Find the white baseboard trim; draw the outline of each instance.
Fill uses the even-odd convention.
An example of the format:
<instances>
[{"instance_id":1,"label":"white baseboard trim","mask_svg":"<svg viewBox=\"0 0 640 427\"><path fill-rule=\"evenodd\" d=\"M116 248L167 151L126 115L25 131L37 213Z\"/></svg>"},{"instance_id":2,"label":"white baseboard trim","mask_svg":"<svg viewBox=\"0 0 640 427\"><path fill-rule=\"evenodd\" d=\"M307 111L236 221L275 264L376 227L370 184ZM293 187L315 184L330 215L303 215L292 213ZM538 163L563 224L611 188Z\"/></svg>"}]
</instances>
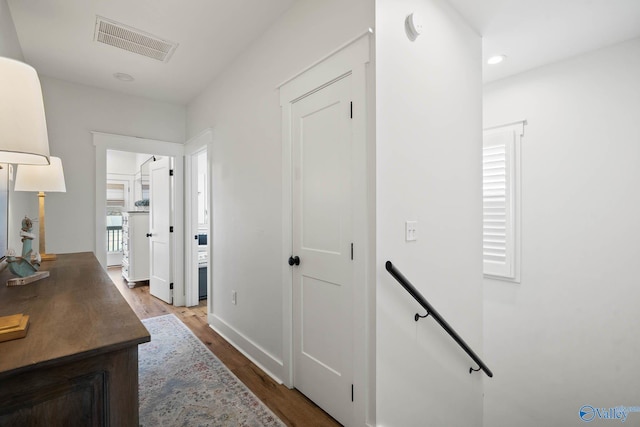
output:
<instances>
[{"instance_id":1,"label":"white baseboard trim","mask_svg":"<svg viewBox=\"0 0 640 427\"><path fill-rule=\"evenodd\" d=\"M232 327L223 320L214 314L209 314L208 318L210 327L221 336L274 380L279 384L283 384L282 375L284 369L283 362L271 355L265 350Z\"/></svg>"}]
</instances>

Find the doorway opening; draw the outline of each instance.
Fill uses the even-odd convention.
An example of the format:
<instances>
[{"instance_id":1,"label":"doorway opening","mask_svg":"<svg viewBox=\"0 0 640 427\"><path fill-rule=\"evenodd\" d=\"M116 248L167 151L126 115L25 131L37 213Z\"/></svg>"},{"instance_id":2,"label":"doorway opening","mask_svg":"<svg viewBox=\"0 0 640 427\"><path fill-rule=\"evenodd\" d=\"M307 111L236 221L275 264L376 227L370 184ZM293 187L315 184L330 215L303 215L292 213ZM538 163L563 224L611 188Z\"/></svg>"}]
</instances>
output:
<instances>
[{"instance_id":1,"label":"doorway opening","mask_svg":"<svg viewBox=\"0 0 640 427\"><path fill-rule=\"evenodd\" d=\"M206 310L210 299L209 284L209 206L207 152L206 148L190 155L191 175L190 195L191 205L191 226L194 237L191 252L191 272L193 295L192 302Z\"/></svg>"},{"instance_id":2,"label":"doorway opening","mask_svg":"<svg viewBox=\"0 0 640 427\"><path fill-rule=\"evenodd\" d=\"M146 158L156 158L149 163L149 230L143 237L148 238L149 252L149 266L150 294L178 306L185 306L184 279L184 234L183 194L184 172L184 144L97 132L92 132L96 158L95 168L96 172L95 246L94 251L103 268L107 268L106 198L107 190L107 152L112 150L130 153L156 153ZM154 209L154 199L158 203L163 202L163 208ZM159 285L154 292L154 277ZM129 194L134 191L135 186L131 184ZM124 219L121 232L125 232ZM140 196L142 196L142 186L140 186ZM153 254L162 255L160 259ZM155 218L154 211L160 216ZM160 184L154 186L154 181Z\"/></svg>"},{"instance_id":3,"label":"doorway opening","mask_svg":"<svg viewBox=\"0 0 640 427\"><path fill-rule=\"evenodd\" d=\"M205 148L194 155L196 158L194 171L195 175L197 196L193 199L196 203L198 242L197 254L198 268L198 295L199 305L204 304L206 307L208 296L208 270L209 260L208 242L209 226L208 193L207 152Z\"/></svg>"},{"instance_id":4,"label":"doorway opening","mask_svg":"<svg viewBox=\"0 0 640 427\"><path fill-rule=\"evenodd\" d=\"M185 269L185 294L187 306L200 306L205 308L210 315L212 311L213 283L212 284L213 246L211 179L211 158L213 151L212 143L213 139L211 130L207 129L185 144Z\"/></svg>"},{"instance_id":5,"label":"doorway opening","mask_svg":"<svg viewBox=\"0 0 640 427\"><path fill-rule=\"evenodd\" d=\"M123 250L122 229L124 213L132 211L143 211L148 210L148 205L143 206L140 201L146 198L148 201L148 173L146 183L146 196L144 195L145 187L141 174L142 165L152 156L148 154L126 152L114 150L107 150L106 213L107 237L107 266L116 266L122 263Z\"/></svg>"},{"instance_id":6,"label":"doorway opening","mask_svg":"<svg viewBox=\"0 0 640 427\"><path fill-rule=\"evenodd\" d=\"M149 247L147 238L149 217L149 164L155 156L147 153L138 153L114 150L107 150L106 163L106 225L107 267L120 267L123 277L132 288L136 284L148 284L149 276Z\"/></svg>"}]
</instances>

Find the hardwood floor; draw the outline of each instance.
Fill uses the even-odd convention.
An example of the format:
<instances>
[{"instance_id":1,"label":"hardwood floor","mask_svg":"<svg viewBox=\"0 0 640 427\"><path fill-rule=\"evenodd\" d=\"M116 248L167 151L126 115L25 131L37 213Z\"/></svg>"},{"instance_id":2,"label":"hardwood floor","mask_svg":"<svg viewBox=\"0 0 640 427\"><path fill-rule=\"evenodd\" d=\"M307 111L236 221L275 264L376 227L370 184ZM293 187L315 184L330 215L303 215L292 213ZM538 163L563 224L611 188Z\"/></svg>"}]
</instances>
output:
<instances>
[{"instance_id":1,"label":"hardwood floor","mask_svg":"<svg viewBox=\"0 0 640 427\"><path fill-rule=\"evenodd\" d=\"M288 426L295 427L333 427L341 425L297 390L291 390L276 382L248 359L212 329L208 326L206 301L202 301L199 306L191 307L174 307L150 295L148 285L137 285L133 289L129 288L120 273L120 268L109 268L108 272L117 287L139 318L144 319L171 313L175 314L244 384Z\"/></svg>"}]
</instances>

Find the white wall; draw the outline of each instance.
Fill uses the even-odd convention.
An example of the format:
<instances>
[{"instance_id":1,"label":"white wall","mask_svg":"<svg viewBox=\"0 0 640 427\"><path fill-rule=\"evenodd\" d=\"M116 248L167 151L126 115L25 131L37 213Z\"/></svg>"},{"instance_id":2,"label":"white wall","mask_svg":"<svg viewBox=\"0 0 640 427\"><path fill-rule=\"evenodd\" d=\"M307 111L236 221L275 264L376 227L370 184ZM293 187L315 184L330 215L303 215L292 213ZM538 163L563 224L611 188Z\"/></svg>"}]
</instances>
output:
<instances>
[{"instance_id":1,"label":"white wall","mask_svg":"<svg viewBox=\"0 0 640 427\"><path fill-rule=\"evenodd\" d=\"M126 152L114 150L107 150L107 174L117 174L130 175L133 177L140 170L138 160L139 154L137 153Z\"/></svg>"},{"instance_id":2,"label":"white wall","mask_svg":"<svg viewBox=\"0 0 640 427\"><path fill-rule=\"evenodd\" d=\"M6 57L25 62L23 55L17 36L14 24L6 0L0 0L0 56ZM23 215L21 212L25 209L19 208L15 212L10 208L13 206L23 206L27 203L29 194L20 192L13 192L13 183L10 181L8 199L9 199L8 226L8 247L15 249L19 254L22 246L19 236L20 225ZM36 217L37 215L37 206L36 208ZM15 168L13 172L15 176Z\"/></svg>"},{"instance_id":3,"label":"white wall","mask_svg":"<svg viewBox=\"0 0 640 427\"><path fill-rule=\"evenodd\" d=\"M282 267L286 260L282 258L282 207L281 122L278 85L373 25L373 0L299 0L249 49L243 54L199 97L188 105L188 136L193 137L206 128L214 128L212 188L213 196L213 324L276 376L282 377L283 336L282 289ZM231 305L231 290L237 290L238 305Z\"/></svg>"},{"instance_id":4,"label":"white wall","mask_svg":"<svg viewBox=\"0 0 640 427\"><path fill-rule=\"evenodd\" d=\"M95 242L95 154L90 131L96 131L183 143L185 139L186 107L167 104L66 82L39 75L42 86L51 155L62 158L67 189L67 193L49 193L46 198L47 240L47 251L54 253L93 251ZM35 219L37 228L38 207L36 193L12 192L13 184L10 184L9 219L9 246L19 252L22 245L19 236L20 220L25 215ZM0 0L0 55L24 60L6 0Z\"/></svg>"},{"instance_id":5,"label":"white wall","mask_svg":"<svg viewBox=\"0 0 640 427\"><path fill-rule=\"evenodd\" d=\"M136 172L140 172L140 166L145 162L151 157L153 156L152 154L140 153L136 153L136 160L137 168Z\"/></svg>"},{"instance_id":6,"label":"white wall","mask_svg":"<svg viewBox=\"0 0 640 427\"><path fill-rule=\"evenodd\" d=\"M136 173L140 171L140 164L137 160L141 155L137 153L114 150L106 150L106 167L107 179L111 180L124 181L128 182L128 192L125 196L125 202L124 210L135 210L135 201L139 199L142 191L140 179L135 180ZM112 264L115 260L118 264L122 261L113 256L109 256Z\"/></svg>"},{"instance_id":7,"label":"white wall","mask_svg":"<svg viewBox=\"0 0 640 427\"><path fill-rule=\"evenodd\" d=\"M414 322L413 315L425 312L384 269L385 261L391 260L478 354L482 356L481 171L481 40L461 19L445 0L378 0L376 4L377 206L377 424L385 427L482 426L482 393L483 373L469 374L471 360L432 318ZM404 18L412 12L422 14L424 21L424 33L413 42L405 35ZM405 224L407 220L418 220L417 242L405 242Z\"/></svg>"},{"instance_id":8,"label":"white wall","mask_svg":"<svg viewBox=\"0 0 640 427\"><path fill-rule=\"evenodd\" d=\"M24 61L23 54L18 39L14 24L6 0L0 0L0 56L10 58L21 61Z\"/></svg>"},{"instance_id":9,"label":"white wall","mask_svg":"<svg viewBox=\"0 0 640 427\"><path fill-rule=\"evenodd\" d=\"M70 83L40 75L42 86L51 155L60 157L63 163L67 192L46 194L47 251L54 253L93 251L95 242L95 152L90 131L98 131L175 142L184 142L186 107L152 101L141 98ZM25 214L37 218L37 198L35 194L26 193L25 203L14 203L15 198L10 201L10 211L15 219ZM19 251L21 246L16 227L11 227L15 220L10 225L10 244Z\"/></svg>"},{"instance_id":10,"label":"white wall","mask_svg":"<svg viewBox=\"0 0 640 427\"><path fill-rule=\"evenodd\" d=\"M640 323L640 191L640 39L627 42L487 85L484 92L484 123L488 126L528 119L522 149L522 282L516 284L485 280L484 317L485 355L494 368L495 378L485 382L485 426L505 426L582 425L578 412L582 405L602 407L639 405L640 397L638 359L640 340L637 327ZM630 414L626 425L640 423L640 414Z\"/></svg>"}]
</instances>

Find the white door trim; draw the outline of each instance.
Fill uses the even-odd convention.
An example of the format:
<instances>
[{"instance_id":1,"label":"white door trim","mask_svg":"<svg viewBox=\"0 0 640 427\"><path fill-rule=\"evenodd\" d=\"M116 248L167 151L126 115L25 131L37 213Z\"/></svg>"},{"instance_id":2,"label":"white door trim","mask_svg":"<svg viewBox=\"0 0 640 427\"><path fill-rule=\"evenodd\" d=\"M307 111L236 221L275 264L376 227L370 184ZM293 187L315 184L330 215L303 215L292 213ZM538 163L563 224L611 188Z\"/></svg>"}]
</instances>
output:
<instances>
[{"instance_id":1,"label":"white door trim","mask_svg":"<svg viewBox=\"0 0 640 427\"><path fill-rule=\"evenodd\" d=\"M191 202L193 194L193 175L196 169L193 165L193 155L205 149L207 150L207 209L209 213L209 226L207 244L210 261L212 257L212 206L211 163L213 148L213 129L207 128L196 136L190 139L185 145L185 202L185 270L186 306L198 305L199 297L197 255L192 252L193 241L193 231L197 226L197 213L193 212L193 203ZM208 315L211 311L210 303L212 300L213 291L212 272L212 262L209 262L207 272L209 288L206 292L209 296L207 309Z\"/></svg>"},{"instance_id":2,"label":"white door trim","mask_svg":"<svg viewBox=\"0 0 640 427\"><path fill-rule=\"evenodd\" d=\"M184 200L183 196L184 156L184 148L183 144L92 131L93 143L96 148L96 160L95 164L96 182L95 202L96 208L96 214L95 245L94 252L101 265L106 269L106 236L102 230L106 230L106 150L116 150L128 152L145 153L170 156L174 157L174 183L175 187L174 196L176 201ZM185 306L184 272L183 257L175 256L173 260L174 284L174 306ZM184 203L175 203L173 254L183 253L184 243Z\"/></svg>"},{"instance_id":3,"label":"white door trim","mask_svg":"<svg viewBox=\"0 0 640 427\"><path fill-rule=\"evenodd\" d=\"M367 30L348 41L332 51L328 54L323 57L292 76L278 85L275 89L279 89L287 84L313 68L317 65L343 50L349 47L353 44L357 42L365 36L372 35L374 32L372 28L368 28Z\"/></svg>"},{"instance_id":4,"label":"white door trim","mask_svg":"<svg viewBox=\"0 0 640 427\"><path fill-rule=\"evenodd\" d=\"M367 115L372 111L369 104L374 101L370 95L367 64L370 60L370 36L371 32L367 31L312 67L280 86L280 102L282 113L282 177L283 199L282 234L283 320L283 383L289 387L293 387L293 330L292 271L286 260L292 255L292 163L291 106L293 102L323 87L344 75L351 74L354 107L353 124L353 143L358 154L357 168L353 171L354 187L353 215L354 249L354 356L354 425L364 425L371 420L372 407L375 407L375 378L371 376L375 344L369 340L375 330L375 311L371 311L370 299L375 298L375 288L369 281L368 267L373 251L371 244L374 240L370 233L375 212L371 210L367 197L372 184L369 178L370 156Z\"/></svg>"}]
</instances>

